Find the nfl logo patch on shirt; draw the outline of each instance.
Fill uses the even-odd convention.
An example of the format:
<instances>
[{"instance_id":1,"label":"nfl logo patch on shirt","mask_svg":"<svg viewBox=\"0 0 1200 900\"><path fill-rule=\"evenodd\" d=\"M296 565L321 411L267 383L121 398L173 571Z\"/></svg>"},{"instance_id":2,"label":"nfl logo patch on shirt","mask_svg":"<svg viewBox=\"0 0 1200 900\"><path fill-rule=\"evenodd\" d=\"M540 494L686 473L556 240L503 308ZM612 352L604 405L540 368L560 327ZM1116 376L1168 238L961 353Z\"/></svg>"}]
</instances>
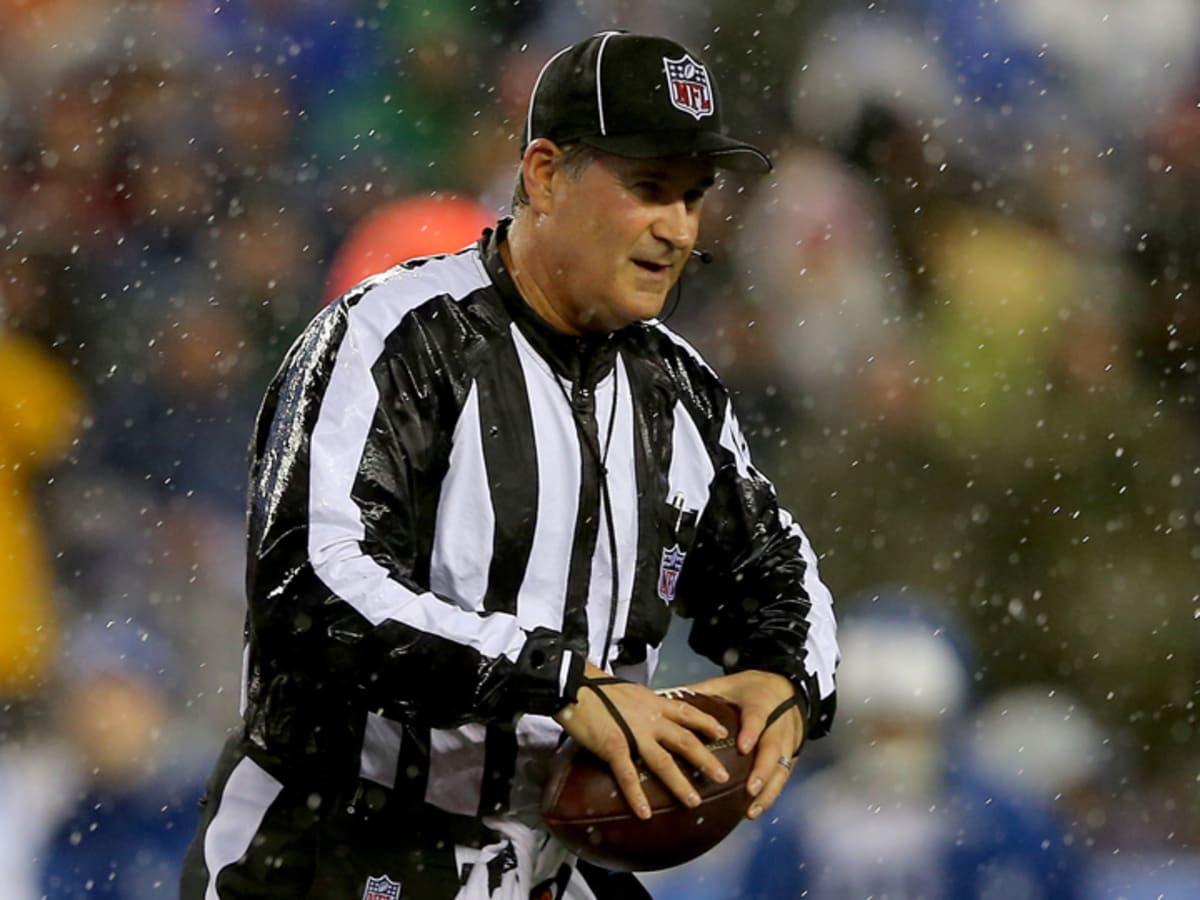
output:
<instances>
[{"instance_id":1,"label":"nfl logo patch on shirt","mask_svg":"<svg viewBox=\"0 0 1200 900\"><path fill-rule=\"evenodd\" d=\"M658 595L664 602L671 603L675 599L677 579L682 567L686 555L676 543L671 547L664 549L661 557L657 591Z\"/></svg>"},{"instance_id":2,"label":"nfl logo patch on shirt","mask_svg":"<svg viewBox=\"0 0 1200 900\"><path fill-rule=\"evenodd\" d=\"M675 60L664 56L663 61L669 90L668 94L674 107L693 116L697 121L714 113L713 97L708 74L704 66L685 53L683 57Z\"/></svg>"},{"instance_id":3,"label":"nfl logo patch on shirt","mask_svg":"<svg viewBox=\"0 0 1200 900\"><path fill-rule=\"evenodd\" d=\"M369 877L361 900L398 900L401 895L401 884L385 876Z\"/></svg>"}]
</instances>

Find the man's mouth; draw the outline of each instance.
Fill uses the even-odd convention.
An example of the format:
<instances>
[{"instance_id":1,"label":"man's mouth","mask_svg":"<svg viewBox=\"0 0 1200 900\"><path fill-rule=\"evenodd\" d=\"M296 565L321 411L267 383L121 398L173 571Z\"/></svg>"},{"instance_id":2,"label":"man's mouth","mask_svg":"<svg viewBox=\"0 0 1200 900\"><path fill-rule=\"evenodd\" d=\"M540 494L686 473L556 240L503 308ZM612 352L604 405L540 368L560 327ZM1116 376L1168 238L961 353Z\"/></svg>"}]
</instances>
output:
<instances>
[{"instance_id":1,"label":"man's mouth","mask_svg":"<svg viewBox=\"0 0 1200 900\"><path fill-rule=\"evenodd\" d=\"M671 268L670 265L646 260L635 259L634 262L638 267L649 273L658 274L667 271Z\"/></svg>"}]
</instances>

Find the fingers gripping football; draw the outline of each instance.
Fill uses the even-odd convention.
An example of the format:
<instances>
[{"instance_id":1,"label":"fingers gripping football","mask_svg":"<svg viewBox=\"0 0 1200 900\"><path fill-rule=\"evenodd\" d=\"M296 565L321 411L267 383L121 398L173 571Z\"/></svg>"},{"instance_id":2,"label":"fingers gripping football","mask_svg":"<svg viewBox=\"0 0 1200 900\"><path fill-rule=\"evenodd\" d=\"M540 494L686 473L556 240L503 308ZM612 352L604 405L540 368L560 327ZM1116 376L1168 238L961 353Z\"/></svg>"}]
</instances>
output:
<instances>
[{"instance_id":1,"label":"fingers gripping football","mask_svg":"<svg viewBox=\"0 0 1200 900\"><path fill-rule=\"evenodd\" d=\"M803 716L796 702L795 689L787 679L776 674L752 670L706 680L691 686L694 690L716 694L738 704L742 714L737 744L740 753L754 755L754 765L746 786L746 791L750 798L746 814L751 819L760 817L778 798L791 774L791 760L797 754L805 736Z\"/></svg>"},{"instance_id":2,"label":"fingers gripping football","mask_svg":"<svg viewBox=\"0 0 1200 900\"><path fill-rule=\"evenodd\" d=\"M638 778L653 813L648 819L637 816L627 801L610 765L571 737L560 746L551 764L539 809L549 831L579 857L609 870L648 871L676 866L703 854L723 840L745 816L746 786L755 757L738 752L734 735L741 733L738 708L725 699L679 687L658 695L664 700L694 706L717 719L726 729L726 737L709 739L700 732L693 732L718 759L730 777L717 783L676 753L675 762L687 775L701 797L699 806L686 806L657 775L650 770L642 751L636 749ZM681 713L674 722L694 720ZM658 744L658 752L667 752L665 743Z\"/></svg>"},{"instance_id":3,"label":"fingers gripping football","mask_svg":"<svg viewBox=\"0 0 1200 900\"><path fill-rule=\"evenodd\" d=\"M576 702L563 709L555 717L569 735L608 764L625 799L640 818L650 818L651 812L636 763L640 760L684 805L695 806L700 802L700 797L679 763L686 763L718 782L725 782L729 775L701 738L719 739L726 736L725 729L713 716L677 699L658 694L641 685L612 679L597 669L589 672Z\"/></svg>"}]
</instances>

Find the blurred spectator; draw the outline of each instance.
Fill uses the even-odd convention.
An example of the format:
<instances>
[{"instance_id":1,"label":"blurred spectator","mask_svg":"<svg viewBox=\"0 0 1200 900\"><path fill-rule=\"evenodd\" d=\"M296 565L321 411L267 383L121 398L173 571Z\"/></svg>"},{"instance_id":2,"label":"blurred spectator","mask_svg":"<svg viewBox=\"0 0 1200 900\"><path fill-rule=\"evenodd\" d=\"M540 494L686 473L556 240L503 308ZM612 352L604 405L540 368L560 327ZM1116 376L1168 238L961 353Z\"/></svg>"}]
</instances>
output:
<instances>
[{"instance_id":1,"label":"blurred spectator","mask_svg":"<svg viewBox=\"0 0 1200 900\"><path fill-rule=\"evenodd\" d=\"M892 597L864 615L851 614L842 631L843 666L839 678L840 727L832 762L794 783L775 820L762 830L751 864L744 870L747 897L761 898L819 897L826 900L887 896L890 900L950 898L1069 898L1078 896L1079 862L1063 843L1055 822L1041 811L1015 801L1006 788L988 782L955 747L954 732L970 700L971 671L943 623L926 617L923 610Z\"/></svg>"},{"instance_id":2,"label":"blurred spectator","mask_svg":"<svg viewBox=\"0 0 1200 900\"><path fill-rule=\"evenodd\" d=\"M478 240L484 228L491 227L495 221L494 213L482 205L468 199L434 193L426 196L415 195L385 204L371 213L356 226L339 247L330 266L325 289L325 300L331 301L364 279L412 258L440 253L452 253Z\"/></svg>"},{"instance_id":3,"label":"blurred spectator","mask_svg":"<svg viewBox=\"0 0 1200 900\"><path fill-rule=\"evenodd\" d=\"M244 387L253 377L262 377L264 342L251 351L252 339L246 323L234 308L203 302L198 296L211 282L197 276L168 278L165 274L153 281L158 295L143 299L160 307L130 323L131 339L144 344L147 350L116 369L95 388L96 421L83 445L89 461L136 482L147 482L161 498L187 499L196 504L220 508L238 516L243 512L245 487L245 452L255 407ZM178 295L175 290L196 292Z\"/></svg>"},{"instance_id":4,"label":"blurred spectator","mask_svg":"<svg viewBox=\"0 0 1200 900\"><path fill-rule=\"evenodd\" d=\"M115 470L93 467L86 474L76 470L65 471L45 493L49 521L57 540L59 577L70 593L72 622L89 622L115 609L152 629L173 650L175 684L171 697L175 731L186 731L198 754L220 740L237 719L242 658L240 646L227 640L240 632L244 618L243 574L245 566L242 512L193 496L165 494L145 481L131 479Z\"/></svg>"},{"instance_id":5,"label":"blurred spectator","mask_svg":"<svg viewBox=\"0 0 1200 900\"><path fill-rule=\"evenodd\" d=\"M59 620L50 557L35 500L37 478L63 458L78 432L83 403L76 385L55 357L34 341L0 322L0 448L0 705L32 697L41 689L43 679L54 665ZM4 311L5 284L0 284L0 311Z\"/></svg>"},{"instance_id":6,"label":"blurred spectator","mask_svg":"<svg viewBox=\"0 0 1200 900\"><path fill-rule=\"evenodd\" d=\"M888 361L910 358L907 312L907 279L878 201L866 182L832 155L812 149L789 148L777 155L773 185L755 193L744 210L734 255L746 266L741 293L753 311L761 352L746 354L747 360L792 403L791 416L818 423L855 418L864 410L856 401L864 393L864 383ZM714 310L729 316L730 308Z\"/></svg>"},{"instance_id":7,"label":"blurred spectator","mask_svg":"<svg viewBox=\"0 0 1200 900\"><path fill-rule=\"evenodd\" d=\"M372 83L379 69L386 67L386 48L378 38L384 4L365 7L346 0L217 0L206 20L224 54L257 71L275 73L287 87L289 105L294 104L293 114L313 114L312 105L354 84Z\"/></svg>"},{"instance_id":8,"label":"blurred spectator","mask_svg":"<svg viewBox=\"0 0 1200 900\"><path fill-rule=\"evenodd\" d=\"M368 78L352 80L324 90L312 98L312 105L299 136L302 146L335 177L355 158L386 160L387 167L396 166L402 179L401 189L407 192L444 186L453 181L461 167L459 157L473 135L464 127L488 101L486 38L474 10L458 4L423 2L382 6L375 23L381 34L380 54Z\"/></svg>"},{"instance_id":9,"label":"blurred spectator","mask_svg":"<svg viewBox=\"0 0 1200 900\"><path fill-rule=\"evenodd\" d=\"M1089 855L1088 872L1080 895L1090 898L1192 896L1200 892L1200 856L1188 831L1190 816L1179 808L1188 794L1187 786L1176 785L1168 801L1155 809L1158 792L1153 786L1135 784L1129 770L1124 736L1109 737L1079 699L1059 687L1027 685L998 692L976 711L968 728L972 758L995 780L1030 802L1052 807L1067 827L1062 840Z\"/></svg>"},{"instance_id":10,"label":"blurred spectator","mask_svg":"<svg viewBox=\"0 0 1200 900\"><path fill-rule=\"evenodd\" d=\"M184 853L198 817L202 775L194 759L171 744L172 684L178 681L172 651L161 639L130 621L106 621L101 617L78 625L64 657L63 678L57 703L61 727L78 755L84 782L51 835L42 855L42 893L49 900L77 900L98 896L132 900L173 895Z\"/></svg>"},{"instance_id":11,"label":"blurred spectator","mask_svg":"<svg viewBox=\"0 0 1200 900\"><path fill-rule=\"evenodd\" d=\"M1097 722L1079 700L1062 688L1032 684L1001 691L989 698L971 717L968 747L975 761L992 779L1019 794L1056 807L1064 821L1071 823L1068 840L1090 851L1107 822L1106 801L1102 794L1102 784L1116 785L1119 775L1116 742L1104 736Z\"/></svg>"},{"instance_id":12,"label":"blurred spectator","mask_svg":"<svg viewBox=\"0 0 1200 900\"><path fill-rule=\"evenodd\" d=\"M80 777L71 749L64 739L43 721L33 726L28 723L18 736L11 728L6 728L4 738L0 743L0 881L4 886L4 895L11 900L35 900L42 897L40 859L50 835L70 806Z\"/></svg>"},{"instance_id":13,"label":"blurred spectator","mask_svg":"<svg viewBox=\"0 0 1200 900\"><path fill-rule=\"evenodd\" d=\"M273 168L287 167L293 156L294 117L290 108L286 82L269 70L256 70L249 66L243 65L219 72L211 79L212 105L212 143L218 150L222 167L231 179L249 181L271 174Z\"/></svg>"}]
</instances>

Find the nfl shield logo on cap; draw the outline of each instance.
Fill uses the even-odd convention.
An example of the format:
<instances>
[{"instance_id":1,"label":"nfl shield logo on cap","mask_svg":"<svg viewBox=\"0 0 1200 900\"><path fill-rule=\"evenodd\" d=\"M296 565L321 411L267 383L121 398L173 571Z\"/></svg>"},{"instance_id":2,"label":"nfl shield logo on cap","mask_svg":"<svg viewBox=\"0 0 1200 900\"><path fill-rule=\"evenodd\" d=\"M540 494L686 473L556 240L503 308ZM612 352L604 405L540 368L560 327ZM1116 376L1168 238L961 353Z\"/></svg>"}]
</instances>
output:
<instances>
[{"instance_id":1,"label":"nfl shield logo on cap","mask_svg":"<svg viewBox=\"0 0 1200 900\"><path fill-rule=\"evenodd\" d=\"M681 58L675 59L664 57L663 62L669 89L669 96L674 107L693 116L697 121L706 116L712 115L714 111L713 96L707 71L703 65L686 53Z\"/></svg>"},{"instance_id":2,"label":"nfl shield logo on cap","mask_svg":"<svg viewBox=\"0 0 1200 900\"><path fill-rule=\"evenodd\" d=\"M401 893L401 884L391 880L387 875L376 877L369 877L361 900L399 900Z\"/></svg>"}]
</instances>

